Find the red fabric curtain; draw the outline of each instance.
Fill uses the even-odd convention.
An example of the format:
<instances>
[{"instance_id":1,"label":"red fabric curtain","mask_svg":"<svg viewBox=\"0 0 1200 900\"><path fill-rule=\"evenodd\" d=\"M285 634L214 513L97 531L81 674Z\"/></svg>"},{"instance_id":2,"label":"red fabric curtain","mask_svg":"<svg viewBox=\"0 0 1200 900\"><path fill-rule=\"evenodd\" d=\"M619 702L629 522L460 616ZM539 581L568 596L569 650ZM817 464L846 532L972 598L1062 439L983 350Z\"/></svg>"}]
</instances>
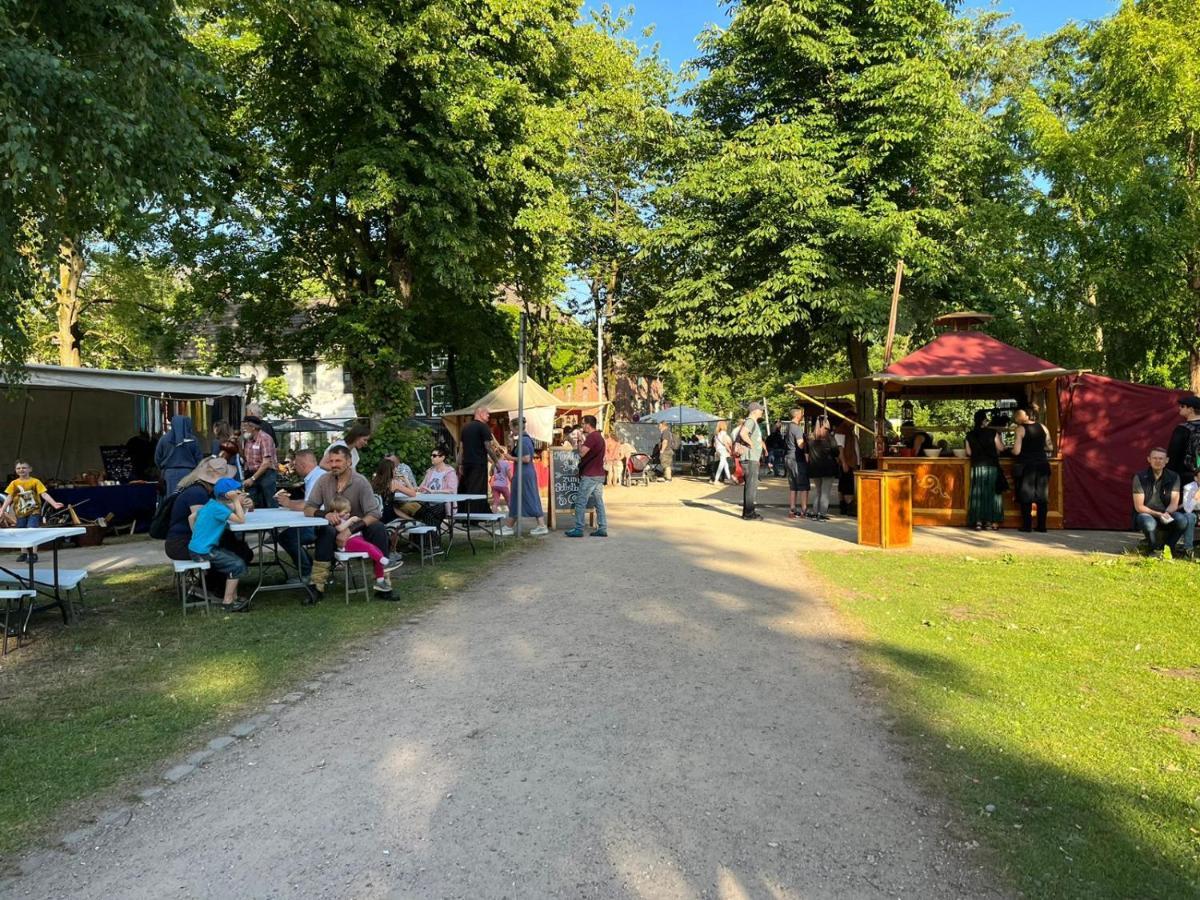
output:
<instances>
[{"instance_id":1,"label":"red fabric curtain","mask_svg":"<svg viewBox=\"0 0 1200 900\"><path fill-rule=\"evenodd\" d=\"M1059 377L1057 387L1061 421L1060 448L1063 459L1064 523L1067 528L1127 530L1131 528L1131 482L1133 474L1147 466L1146 457L1151 446L1166 446L1174 427L1180 423L1177 400L1190 392L1131 383L1093 374Z\"/></svg>"}]
</instances>

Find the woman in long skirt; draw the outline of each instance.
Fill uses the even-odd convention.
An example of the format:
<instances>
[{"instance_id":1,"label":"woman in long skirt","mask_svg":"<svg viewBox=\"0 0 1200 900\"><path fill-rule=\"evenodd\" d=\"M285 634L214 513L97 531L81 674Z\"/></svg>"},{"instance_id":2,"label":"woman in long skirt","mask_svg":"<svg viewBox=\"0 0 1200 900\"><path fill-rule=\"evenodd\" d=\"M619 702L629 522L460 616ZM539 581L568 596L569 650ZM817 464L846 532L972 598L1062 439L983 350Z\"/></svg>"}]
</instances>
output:
<instances>
[{"instance_id":1,"label":"woman in long skirt","mask_svg":"<svg viewBox=\"0 0 1200 900\"><path fill-rule=\"evenodd\" d=\"M966 435L966 452L971 461L967 522L968 526L980 530L987 528L998 530L1003 517L1002 498L995 488L1000 474L999 456L1004 448L997 430L986 427L987 415L986 410L977 410L974 419L974 428Z\"/></svg>"},{"instance_id":2,"label":"woman in long skirt","mask_svg":"<svg viewBox=\"0 0 1200 900\"><path fill-rule=\"evenodd\" d=\"M520 476L520 507L519 514L523 517L536 519L538 525L530 531L531 535L537 536L549 534L545 522L545 516L539 493L536 471L533 464L534 448L533 440L527 434L523 434L520 440L519 449L521 459ZM506 525L511 529L515 526L516 516L511 513ZM512 503L510 506L516 507L516 488L514 484Z\"/></svg>"}]
</instances>

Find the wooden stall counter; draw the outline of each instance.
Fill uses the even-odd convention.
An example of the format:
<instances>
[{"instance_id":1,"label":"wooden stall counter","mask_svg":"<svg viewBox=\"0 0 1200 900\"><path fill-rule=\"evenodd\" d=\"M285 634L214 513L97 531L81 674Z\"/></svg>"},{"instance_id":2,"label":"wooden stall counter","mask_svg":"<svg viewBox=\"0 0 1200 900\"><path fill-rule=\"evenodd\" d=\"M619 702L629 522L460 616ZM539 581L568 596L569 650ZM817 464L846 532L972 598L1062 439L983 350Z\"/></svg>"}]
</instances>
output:
<instances>
[{"instance_id":1,"label":"wooden stall counter","mask_svg":"<svg viewBox=\"0 0 1200 900\"><path fill-rule=\"evenodd\" d=\"M912 477L912 523L919 526L943 525L967 526L967 507L970 490L970 459L954 457L885 457L879 461L883 471L909 473ZM1057 457L1050 459L1049 505L1047 527L1063 529L1062 460ZM1010 489L1003 497L1003 527L1020 527L1020 514L1014 492L1015 482L1012 472L1013 459L1004 456L1001 460L1001 468L1010 483Z\"/></svg>"},{"instance_id":2,"label":"wooden stall counter","mask_svg":"<svg viewBox=\"0 0 1200 900\"><path fill-rule=\"evenodd\" d=\"M912 518L911 511L912 491L911 480L906 473L875 470L861 470L855 473L858 514L858 544L885 548L910 546L912 539Z\"/></svg>"}]
</instances>

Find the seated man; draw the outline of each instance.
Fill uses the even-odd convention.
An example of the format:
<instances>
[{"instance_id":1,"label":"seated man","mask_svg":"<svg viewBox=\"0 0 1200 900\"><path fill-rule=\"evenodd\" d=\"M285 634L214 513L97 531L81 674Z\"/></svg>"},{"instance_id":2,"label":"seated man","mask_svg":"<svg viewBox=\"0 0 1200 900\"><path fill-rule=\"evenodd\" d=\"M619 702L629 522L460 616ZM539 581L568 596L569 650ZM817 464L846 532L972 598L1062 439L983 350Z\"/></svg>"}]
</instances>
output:
<instances>
[{"instance_id":1,"label":"seated man","mask_svg":"<svg viewBox=\"0 0 1200 900\"><path fill-rule=\"evenodd\" d=\"M1166 546L1178 553L1177 544L1182 536L1182 550L1187 555L1192 555L1195 523L1195 515L1181 510L1181 485L1179 475L1167 468L1168 454L1164 448L1156 447L1151 450L1148 456L1149 467L1133 476L1132 488L1135 528L1143 532L1152 553Z\"/></svg>"},{"instance_id":2,"label":"seated man","mask_svg":"<svg viewBox=\"0 0 1200 900\"><path fill-rule=\"evenodd\" d=\"M303 511L316 483L326 473L319 466L314 452L309 449L300 449L293 454L292 465L295 473L303 478L303 499L294 500L286 490L276 492L275 499L279 507L295 511ZM280 546L293 560L302 577L307 577L311 571L311 561L303 545L314 541L314 528L288 529L281 534Z\"/></svg>"},{"instance_id":3,"label":"seated man","mask_svg":"<svg viewBox=\"0 0 1200 900\"><path fill-rule=\"evenodd\" d=\"M387 532L381 521L382 509L369 481L352 469L349 449L344 446L333 446L326 454L327 472L317 479L310 494L304 502L304 513L311 517L320 515L330 522L329 526L316 529L315 542L315 561L312 567L310 587L314 601L321 599L328 581L336 544L336 526L342 518L329 507L335 497L344 497L350 503L350 514L362 520L362 527L358 534L379 549L384 556L388 555L389 541ZM391 589L376 587L376 594L382 599L392 599Z\"/></svg>"}]
</instances>

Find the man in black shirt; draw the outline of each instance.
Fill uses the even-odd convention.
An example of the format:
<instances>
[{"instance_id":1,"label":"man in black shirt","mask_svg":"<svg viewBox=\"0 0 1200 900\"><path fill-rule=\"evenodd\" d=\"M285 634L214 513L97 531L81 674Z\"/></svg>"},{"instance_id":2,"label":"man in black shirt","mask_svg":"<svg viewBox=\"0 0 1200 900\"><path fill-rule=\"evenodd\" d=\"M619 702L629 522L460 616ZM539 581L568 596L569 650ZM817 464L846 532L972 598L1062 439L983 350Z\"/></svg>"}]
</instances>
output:
<instances>
[{"instance_id":1,"label":"man in black shirt","mask_svg":"<svg viewBox=\"0 0 1200 900\"><path fill-rule=\"evenodd\" d=\"M485 407L479 407L475 411L473 420L463 427L460 437L459 470L459 489L460 493L485 495L485 500L469 501L461 506L463 512L486 512L490 510L486 498L488 492L488 460L495 462L499 458L494 446L493 436L489 427L490 411Z\"/></svg>"},{"instance_id":2,"label":"man in black shirt","mask_svg":"<svg viewBox=\"0 0 1200 900\"><path fill-rule=\"evenodd\" d=\"M1180 477L1167 467L1167 451L1162 448L1153 448L1148 455L1149 468L1135 474L1132 480L1132 494L1135 527L1142 532L1148 543L1150 551L1154 552L1165 546L1175 547L1179 539L1183 538L1183 553L1191 556L1196 516L1181 509L1182 495Z\"/></svg>"},{"instance_id":3,"label":"man in black shirt","mask_svg":"<svg viewBox=\"0 0 1200 900\"><path fill-rule=\"evenodd\" d=\"M1180 476L1182 484L1186 485L1194 479L1196 472L1196 453L1200 445L1200 397L1189 396L1181 398L1178 402L1179 415L1185 420L1173 430L1167 448L1168 460L1167 467Z\"/></svg>"}]
</instances>

